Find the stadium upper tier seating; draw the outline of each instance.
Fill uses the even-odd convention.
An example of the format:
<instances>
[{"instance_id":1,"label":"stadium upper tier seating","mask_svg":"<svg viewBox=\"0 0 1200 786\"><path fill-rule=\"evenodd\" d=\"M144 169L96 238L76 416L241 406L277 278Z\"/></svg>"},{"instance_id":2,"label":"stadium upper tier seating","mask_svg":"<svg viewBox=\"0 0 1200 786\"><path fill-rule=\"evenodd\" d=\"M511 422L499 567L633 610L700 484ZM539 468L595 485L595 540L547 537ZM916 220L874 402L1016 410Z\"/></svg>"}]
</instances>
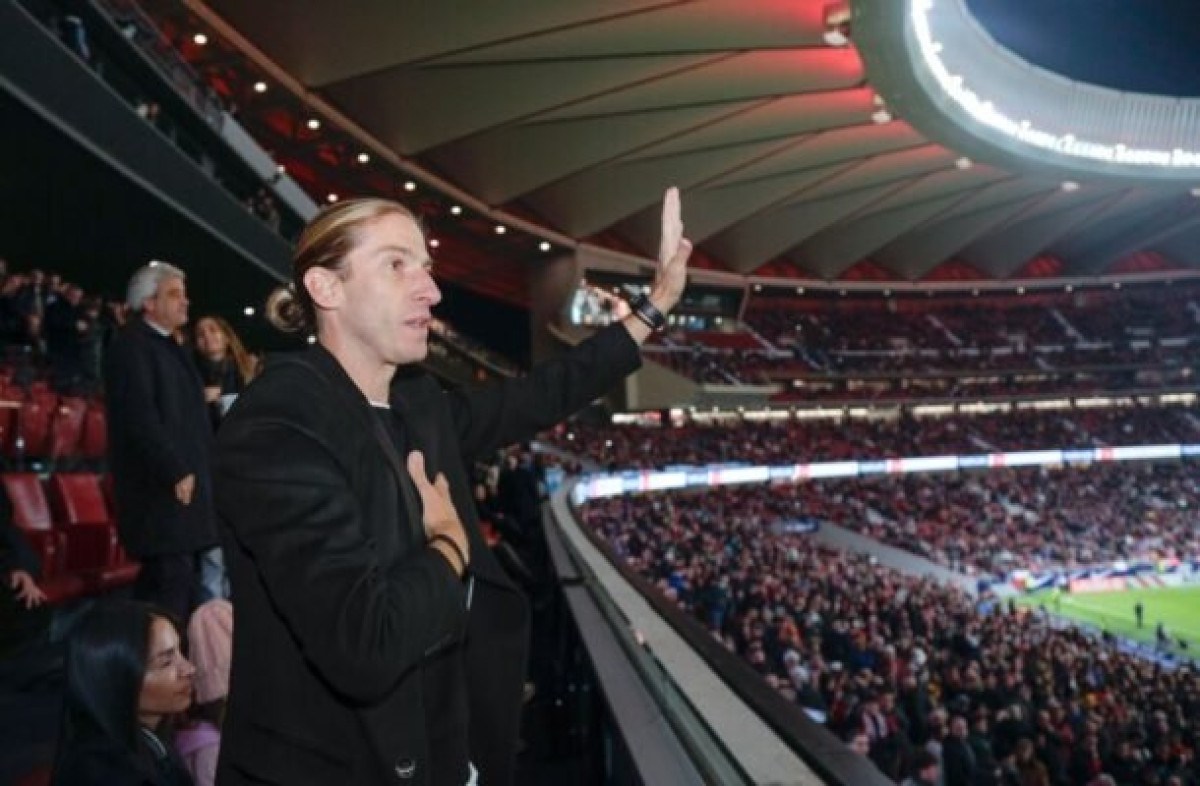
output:
<instances>
[{"instance_id":1,"label":"stadium upper tier seating","mask_svg":"<svg viewBox=\"0 0 1200 786\"><path fill-rule=\"evenodd\" d=\"M648 356L699 382L731 385L783 385L775 401L960 399L1043 395L1051 393L1089 394L1131 390L1195 388L1200 347L1200 285L1184 281L1165 288L1162 284L1058 294L982 294L978 297L890 298L875 296L754 295L747 304L743 326L726 332L673 330L653 340Z\"/></svg>"},{"instance_id":2,"label":"stadium upper tier seating","mask_svg":"<svg viewBox=\"0 0 1200 786\"><path fill-rule=\"evenodd\" d=\"M886 419L851 418L768 421L736 421L707 424L691 422L679 427L565 425L543 435L549 443L608 468L660 468L672 465L735 462L776 465L806 462L915 456L976 454L1010 450L1074 448L1155 444L1200 443L1200 420L1194 406L1163 406L1155 407L1116 407L1107 409L1021 410L983 414L959 414L917 418L906 414Z\"/></svg>"}]
</instances>

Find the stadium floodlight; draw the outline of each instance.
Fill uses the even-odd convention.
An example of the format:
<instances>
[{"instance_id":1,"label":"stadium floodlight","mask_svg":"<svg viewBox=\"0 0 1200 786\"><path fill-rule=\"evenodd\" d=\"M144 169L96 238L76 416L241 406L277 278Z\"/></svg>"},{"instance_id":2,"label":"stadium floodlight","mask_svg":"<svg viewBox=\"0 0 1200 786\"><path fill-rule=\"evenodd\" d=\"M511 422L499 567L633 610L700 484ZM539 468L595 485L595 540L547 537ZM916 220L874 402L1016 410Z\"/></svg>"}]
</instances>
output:
<instances>
[{"instance_id":1,"label":"stadium floodlight","mask_svg":"<svg viewBox=\"0 0 1200 786\"><path fill-rule=\"evenodd\" d=\"M850 43L852 14L847 2L837 2L826 5L824 9L823 19L825 28L822 36L825 43L833 47L845 47Z\"/></svg>"}]
</instances>

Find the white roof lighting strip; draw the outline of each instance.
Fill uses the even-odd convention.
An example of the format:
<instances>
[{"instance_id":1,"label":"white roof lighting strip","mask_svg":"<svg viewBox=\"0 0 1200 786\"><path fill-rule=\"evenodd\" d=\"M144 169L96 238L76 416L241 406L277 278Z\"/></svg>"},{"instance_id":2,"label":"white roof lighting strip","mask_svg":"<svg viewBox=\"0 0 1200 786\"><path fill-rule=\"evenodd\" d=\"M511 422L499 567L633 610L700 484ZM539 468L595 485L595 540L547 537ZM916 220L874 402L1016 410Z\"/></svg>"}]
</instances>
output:
<instances>
[{"instance_id":1,"label":"white roof lighting strip","mask_svg":"<svg viewBox=\"0 0 1200 786\"><path fill-rule=\"evenodd\" d=\"M1071 80L1032 65L1005 49L980 27L962 0L909 0L912 32L924 65L941 90L973 120L1026 145L1072 158L1133 167L1191 170L1200 169L1200 151L1194 147L1200 139L1200 100L1123 92Z\"/></svg>"}]
</instances>

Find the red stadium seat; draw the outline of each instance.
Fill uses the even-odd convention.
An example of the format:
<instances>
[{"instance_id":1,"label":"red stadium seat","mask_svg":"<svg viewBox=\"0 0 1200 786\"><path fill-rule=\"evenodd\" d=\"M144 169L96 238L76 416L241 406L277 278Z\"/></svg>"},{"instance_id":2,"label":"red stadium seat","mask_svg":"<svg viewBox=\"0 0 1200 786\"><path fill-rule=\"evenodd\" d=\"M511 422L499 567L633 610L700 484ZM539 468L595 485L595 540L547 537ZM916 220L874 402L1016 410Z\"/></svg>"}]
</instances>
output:
<instances>
[{"instance_id":1,"label":"red stadium seat","mask_svg":"<svg viewBox=\"0 0 1200 786\"><path fill-rule=\"evenodd\" d=\"M58 394L54 391L49 382L42 380L31 382L29 389L29 400L37 402L52 407L58 403Z\"/></svg>"},{"instance_id":2,"label":"red stadium seat","mask_svg":"<svg viewBox=\"0 0 1200 786\"><path fill-rule=\"evenodd\" d=\"M100 477L93 473L59 473L52 475L49 481L50 498L56 521L67 526L90 525L108 525L114 522L102 490Z\"/></svg>"},{"instance_id":3,"label":"red stadium seat","mask_svg":"<svg viewBox=\"0 0 1200 786\"><path fill-rule=\"evenodd\" d=\"M38 557L41 576L39 584L47 594L51 603L57 603L83 595L87 588L82 578L65 570L68 545L66 535L53 528L48 504L38 476L33 473L5 473L0 476L0 483L12 506L13 524L26 538Z\"/></svg>"},{"instance_id":4,"label":"red stadium seat","mask_svg":"<svg viewBox=\"0 0 1200 786\"><path fill-rule=\"evenodd\" d=\"M55 462L78 457L87 406L83 399L75 398L63 398L60 404L55 410L51 421L48 441L47 458Z\"/></svg>"},{"instance_id":5,"label":"red stadium seat","mask_svg":"<svg viewBox=\"0 0 1200 786\"><path fill-rule=\"evenodd\" d=\"M104 500L98 476L90 473L59 473L52 476L49 482L50 498L56 524L68 539L67 569L80 572L94 574L117 565L120 560L116 530Z\"/></svg>"},{"instance_id":6,"label":"red stadium seat","mask_svg":"<svg viewBox=\"0 0 1200 786\"><path fill-rule=\"evenodd\" d=\"M0 388L0 400L7 402L20 403L25 401L27 397L24 389L13 383L10 379L4 381Z\"/></svg>"},{"instance_id":7,"label":"red stadium seat","mask_svg":"<svg viewBox=\"0 0 1200 786\"><path fill-rule=\"evenodd\" d=\"M16 417L16 409L12 407L4 406L4 402L0 400L0 448L7 456L9 453L9 447L11 443Z\"/></svg>"},{"instance_id":8,"label":"red stadium seat","mask_svg":"<svg viewBox=\"0 0 1200 786\"><path fill-rule=\"evenodd\" d=\"M12 441L9 447L9 455L20 462L29 458L41 458L47 454L51 418L53 414L53 408L37 401L31 401L22 405L18 411Z\"/></svg>"},{"instance_id":9,"label":"red stadium seat","mask_svg":"<svg viewBox=\"0 0 1200 786\"><path fill-rule=\"evenodd\" d=\"M107 434L106 413L103 407L99 405L93 405L87 409L83 420L82 433L79 448L80 457L86 461L97 462L105 460L107 455Z\"/></svg>"},{"instance_id":10,"label":"red stadium seat","mask_svg":"<svg viewBox=\"0 0 1200 786\"><path fill-rule=\"evenodd\" d=\"M50 508L40 480L37 474L28 472L14 472L1 475L0 480L11 504L14 525L26 531L48 531L52 529L52 520Z\"/></svg>"}]
</instances>

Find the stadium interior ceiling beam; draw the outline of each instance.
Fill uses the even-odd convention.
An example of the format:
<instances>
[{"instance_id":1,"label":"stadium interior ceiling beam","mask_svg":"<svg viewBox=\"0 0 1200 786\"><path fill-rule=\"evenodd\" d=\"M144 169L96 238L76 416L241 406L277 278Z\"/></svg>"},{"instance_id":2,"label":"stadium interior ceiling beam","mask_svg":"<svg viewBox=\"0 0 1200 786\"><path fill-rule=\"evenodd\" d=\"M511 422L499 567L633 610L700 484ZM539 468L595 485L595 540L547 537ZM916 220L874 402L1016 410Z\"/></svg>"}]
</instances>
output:
<instances>
[{"instance_id":1,"label":"stadium interior ceiling beam","mask_svg":"<svg viewBox=\"0 0 1200 786\"><path fill-rule=\"evenodd\" d=\"M975 240L960 252L960 257L973 266L999 279L1007 278L1061 237L1109 205L1120 197L1064 192L1057 189L1031 201L1029 208Z\"/></svg>"}]
</instances>

